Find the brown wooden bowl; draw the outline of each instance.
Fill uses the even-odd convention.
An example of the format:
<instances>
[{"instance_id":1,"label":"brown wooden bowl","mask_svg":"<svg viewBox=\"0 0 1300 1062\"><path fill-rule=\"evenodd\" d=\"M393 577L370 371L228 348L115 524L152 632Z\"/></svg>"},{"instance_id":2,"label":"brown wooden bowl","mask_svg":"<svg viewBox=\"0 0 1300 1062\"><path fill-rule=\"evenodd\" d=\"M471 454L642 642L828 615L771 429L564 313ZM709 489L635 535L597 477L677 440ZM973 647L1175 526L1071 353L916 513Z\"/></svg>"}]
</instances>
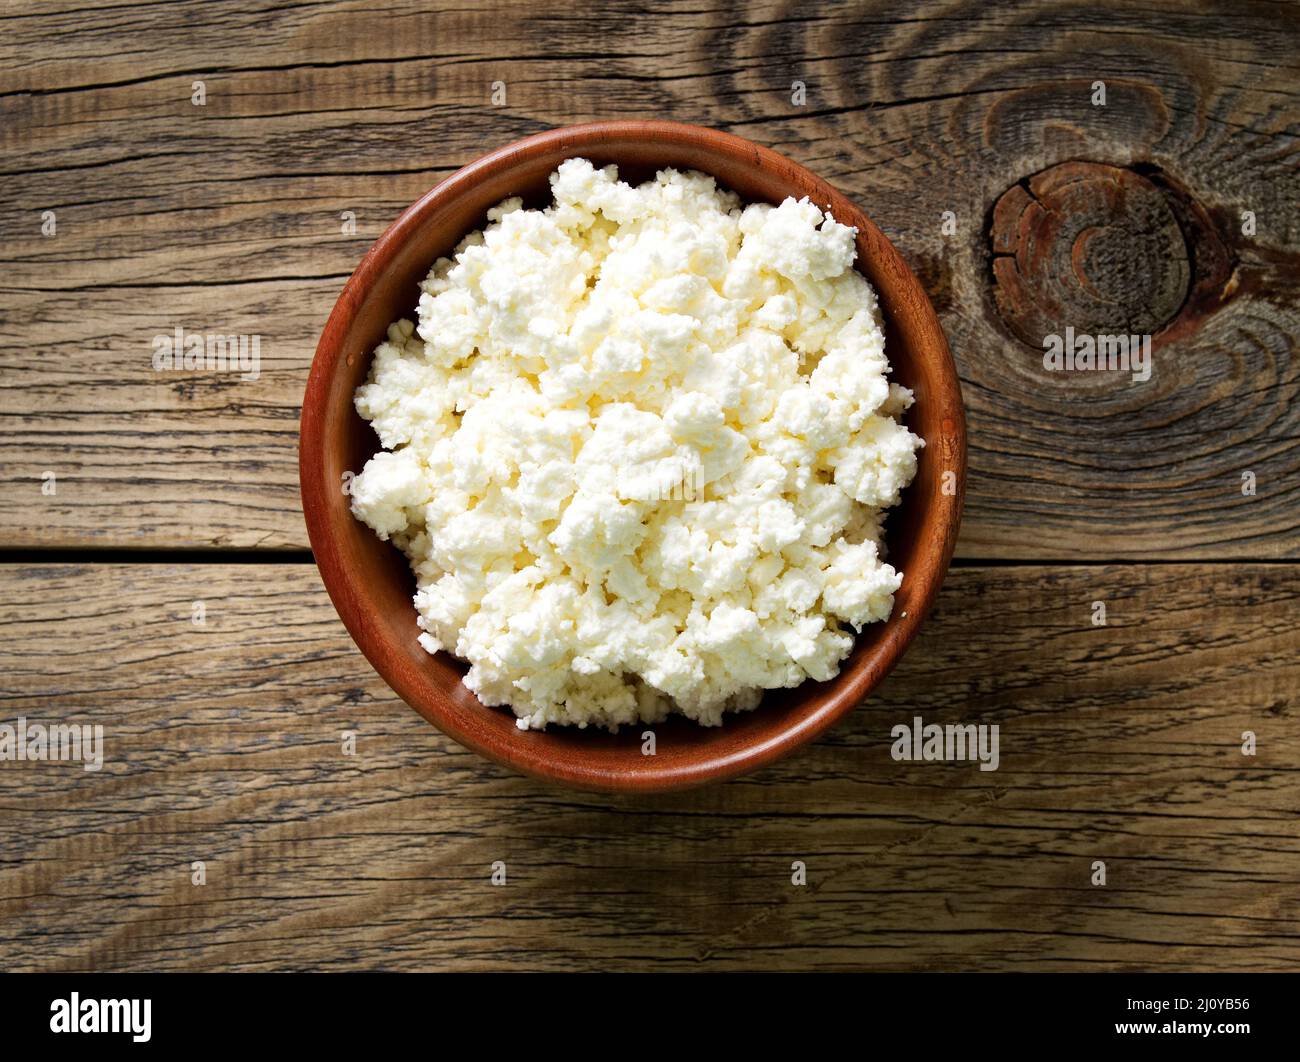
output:
<instances>
[{"instance_id":1,"label":"brown wooden bowl","mask_svg":"<svg viewBox=\"0 0 1300 1062\"><path fill-rule=\"evenodd\" d=\"M345 286L320 338L303 401L300 443L301 490L307 529L322 579L346 627L371 663L396 692L429 722L471 749L531 775L586 789L641 792L677 789L728 778L771 762L814 738L866 697L901 657L938 593L956 539L965 487L965 425L958 378L941 328L923 288L889 241L852 203L811 172L770 150L728 133L665 121L611 121L553 130L498 149L458 171L404 212L371 248ZM521 732L510 710L487 708L460 682L467 667L445 653L432 657L418 644L413 579L403 555L352 516L342 482L380 448L375 434L353 409L353 395L391 321L414 316L419 284L438 257L448 254L465 234L483 226L488 208L515 194L534 207L550 201L547 177L563 160L575 156L618 166L621 178L637 183L664 166L704 171L749 202L808 196L843 224L857 227L858 267L877 292L886 322L886 349L895 379L916 392L907 425L925 440L916 477L886 521L889 561L905 573L890 620L865 628L835 680L769 693L758 710L729 716L721 727L705 728L679 717L655 726L657 755L642 755L642 726L626 727L617 735L567 727Z\"/></svg>"}]
</instances>

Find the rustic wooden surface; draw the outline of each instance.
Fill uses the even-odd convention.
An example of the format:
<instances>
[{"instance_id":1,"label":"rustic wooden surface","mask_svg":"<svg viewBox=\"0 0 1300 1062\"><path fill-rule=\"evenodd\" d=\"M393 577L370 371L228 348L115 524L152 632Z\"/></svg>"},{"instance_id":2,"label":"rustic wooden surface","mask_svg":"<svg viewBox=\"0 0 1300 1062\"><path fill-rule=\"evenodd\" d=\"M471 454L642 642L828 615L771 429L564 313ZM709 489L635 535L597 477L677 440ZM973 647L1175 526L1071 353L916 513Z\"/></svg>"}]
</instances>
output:
<instances>
[{"instance_id":1,"label":"rustic wooden surface","mask_svg":"<svg viewBox=\"0 0 1300 1062\"><path fill-rule=\"evenodd\" d=\"M1295 831L1299 742L1289 701L1300 680L1300 587L1289 566L959 567L914 649L873 699L823 740L758 775L714 788L657 798L609 798L561 791L485 763L434 732L394 697L349 643L311 565L56 565L0 568L2 594L0 669L27 692L7 698L8 715L60 714L105 726L105 765L97 774L67 763L6 765L0 774L0 943L10 968L595 967L603 969L721 966L914 969L1277 968L1295 962L1300 921L1300 840ZM919 712L927 721L999 724L1001 767L891 761L890 728ZM1092 626L1090 602L1108 597L1108 628ZM1242 731L1258 734L1258 755L1241 755ZM1090 884L1094 860L1107 863L1106 887ZM191 884L192 861L206 862L207 885ZM807 865L807 886L790 884L795 859ZM493 861L506 862L506 885L489 883ZM191 624L193 600L206 603L206 626ZM342 754L342 732L356 731L356 755Z\"/></svg>"},{"instance_id":2,"label":"rustic wooden surface","mask_svg":"<svg viewBox=\"0 0 1300 1062\"><path fill-rule=\"evenodd\" d=\"M0 967L15 969L574 968L1283 969L1300 961L1300 739L1296 735L1300 576L1300 7L1292 3L699 4L183 3L9 2L0 39L0 531L0 723L28 716L104 723L106 767L0 763ZM296 492L297 409L316 336L340 287L367 246L408 202L487 148L557 124L643 115L699 122L753 137L815 169L861 203L917 269L937 305L961 372L971 428L970 496L955 569L924 635L882 690L830 736L774 768L722 787L646 801L575 795L518 778L452 745L397 702L346 638L311 566ZM998 199L1053 166L1078 160L1125 168L1173 195L1189 255L1188 296L1181 307L1116 295L1117 323L1173 313L1146 385L1108 374L1048 374L1015 306L997 302L990 225ZM892 762L888 729L918 713L935 722L998 722L1002 768ZM151 338L175 329L262 336L261 378L153 371ZM1105 247L1119 274L1141 268L1141 243ZM357 756L340 754L342 730L358 731ZM790 885L792 861L807 862L808 886ZM1092 626L1092 601L1107 601L1109 625ZM1240 754L1242 731L1258 734L1258 756ZM488 883L496 859L508 863L507 886ZM1089 884L1096 859L1108 863L1107 886ZM190 884L192 861L207 863L208 884ZM189 623L194 600L208 608L204 628Z\"/></svg>"}]
</instances>

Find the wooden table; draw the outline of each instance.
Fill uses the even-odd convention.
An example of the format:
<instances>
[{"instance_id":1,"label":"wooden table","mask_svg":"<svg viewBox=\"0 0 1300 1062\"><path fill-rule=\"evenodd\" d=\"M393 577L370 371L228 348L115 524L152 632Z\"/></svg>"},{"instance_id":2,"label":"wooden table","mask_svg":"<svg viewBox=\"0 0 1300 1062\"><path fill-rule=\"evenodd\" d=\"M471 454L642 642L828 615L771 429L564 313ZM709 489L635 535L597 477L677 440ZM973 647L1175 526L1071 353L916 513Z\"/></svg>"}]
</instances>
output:
<instances>
[{"instance_id":1,"label":"wooden table","mask_svg":"<svg viewBox=\"0 0 1300 1062\"><path fill-rule=\"evenodd\" d=\"M751 4L334 3L10 1L0 35L0 410L1 718L102 724L107 750L99 773L74 763L0 762L0 965L10 969L819 968L1045 970L1292 968L1300 957L1300 660L1300 174L1300 10L1292 3ZM346 276L395 214L441 178L491 147L558 124L630 116L669 117L741 132L813 168L862 204L915 266L940 310L963 380L971 430L970 494L956 562L924 634L886 685L832 734L777 766L732 784L653 800L580 795L528 781L456 747L401 704L359 655L331 608L307 549L295 471L298 406L317 335ZM1033 338L1049 323L1157 333L1152 376L1047 371ZM1001 726L1001 769L891 760L890 727L914 717ZM152 339L174 331L261 336L261 374L154 371Z\"/></svg>"}]
</instances>

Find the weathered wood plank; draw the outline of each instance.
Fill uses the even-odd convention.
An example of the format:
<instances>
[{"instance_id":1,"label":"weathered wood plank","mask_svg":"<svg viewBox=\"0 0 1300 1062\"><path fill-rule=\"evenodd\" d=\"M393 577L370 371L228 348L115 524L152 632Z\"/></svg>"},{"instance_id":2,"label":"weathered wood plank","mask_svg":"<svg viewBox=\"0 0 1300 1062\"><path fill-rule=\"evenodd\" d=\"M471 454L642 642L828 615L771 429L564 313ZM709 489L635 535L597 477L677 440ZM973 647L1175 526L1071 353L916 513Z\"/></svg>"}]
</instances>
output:
<instances>
[{"instance_id":1,"label":"weathered wood plank","mask_svg":"<svg viewBox=\"0 0 1300 1062\"><path fill-rule=\"evenodd\" d=\"M1278 970L1300 962L1300 736L1293 719L1300 687L1300 567L1208 565L956 568L922 637L879 693L822 741L748 780L655 799L607 798L552 789L488 764L442 737L394 698L345 636L311 565L9 566L0 569L0 718L103 724L106 754L99 773L68 763L0 763L0 956L6 969L589 968L1171 969ZM928 722L999 724L1001 767L892 761L890 728L919 714ZM494 859L507 862L507 886L488 883ZM807 863L807 887L789 883L793 860ZM1258 755L1241 755L1242 731L1258 734ZM358 732L356 756L340 753L343 730ZM1093 600L1106 601L1108 626L1092 626ZM1107 885L1090 885L1093 861L1107 862ZM207 885L191 885L192 861L206 862ZM205 602L206 625L191 623L193 601Z\"/></svg>"},{"instance_id":2,"label":"weathered wood plank","mask_svg":"<svg viewBox=\"0 0 1300 1062\"><path fill-rule=\"evenodd\" d=\"M604 5L576 14L564 5L392 3L382 18L366 5L241 2L229 4L10 4L0 45L0 233L0 489L17 502L0 509L0 545L303 547L293 429L310 354L334 297L371 238L437 178L491 146L549 126L603 117L665 115L749 134L818 170L864 204L917 268L939 307L962 373L971 420L970 496L960 555L1016 559L1275 558L1300 556L1300 410L1295 337L1300 328L1297 46L1300 15L1288 4L1039 4L996 10L972 3L939 9L878 4ZM987 214L1005 190L1047 166L1073 158L1155 167L1201 203L1232 256L1231 280L1157 349L1152 379L1141 385L1114 374L1055 374L999 320L992 296ZM259 381L151 371L150 339L178 325L199 332L261 334L266 366ZM64 485L54 499L35 493L46 470ZM1107 106L1091 105L1091 84L1108 81ZM1257 234L1241 235L1239 213L1256 212ZM506 106L491 106L491 84L506 82ZM206 82L206 105L190 103L192 81ZM792 81L806 82L807 104L792 104ZM42 215L54 210L57 234L41 236ZM1241 495L1241 474L1256 476L1257 495ZM355 213L356 233L341 232L343 211ZM956 233L942 230L942 211L952 210Z\"/></svg>"}]
</instances>

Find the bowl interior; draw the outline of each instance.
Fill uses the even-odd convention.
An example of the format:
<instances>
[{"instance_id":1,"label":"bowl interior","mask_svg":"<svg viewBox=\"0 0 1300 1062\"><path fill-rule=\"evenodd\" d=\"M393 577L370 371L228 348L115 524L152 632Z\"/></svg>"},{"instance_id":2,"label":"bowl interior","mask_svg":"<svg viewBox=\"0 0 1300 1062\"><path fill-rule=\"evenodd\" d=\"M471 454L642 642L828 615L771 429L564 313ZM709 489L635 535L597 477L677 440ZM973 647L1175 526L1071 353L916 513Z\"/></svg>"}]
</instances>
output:
<instances>
[{"instance_id":1,"label":"bowl interior","mask_svg":"<svg viewBox=\"0 0 1300 1062\"><path fill-rule=\"evenodd\" d=\"M941 330L923 290L885 237L848 201L798 165L737 137L671 123L622 122L550 132L495 152L450 178L407 211L373 247L347 285L321 338L304 402L301 458L304 508L316 560L340 615L363 651L396 692L433 724L469 747L531 774L602 791L678 788L736 774L764 763L814 736L863 698L897 660L936 594L955 539L964 482L964 429L957 379ZM432 658L418 645L413 578L403 556L352 517L342 483L379 448L377 437L353 409L352 394L367 375L372 353L393 320L415 317L419 283L438 257L448 254L465 234L484 225L488 208L515 194L533 206L550 202L548 176L562 160L577 155L618 167L622 178L637 182L667 166L702 170L750 202L808 196L843 223L857 226L858 266L877 291L886 323L886 347L895 380L913 389L917 401L906 423L925 440L916 478L886 520L888 559L905 573L891 620L865 628L836 680L769 693L757 711L729 716L722 727L706 728L678 718L656 725L656 755L642 755L642 725L616 734L570 728L520 732L509 709L486 709L460 682L465 666L444 653ZM943 491L945 470L954 475Z\"/></svg>"}]
</instances>

